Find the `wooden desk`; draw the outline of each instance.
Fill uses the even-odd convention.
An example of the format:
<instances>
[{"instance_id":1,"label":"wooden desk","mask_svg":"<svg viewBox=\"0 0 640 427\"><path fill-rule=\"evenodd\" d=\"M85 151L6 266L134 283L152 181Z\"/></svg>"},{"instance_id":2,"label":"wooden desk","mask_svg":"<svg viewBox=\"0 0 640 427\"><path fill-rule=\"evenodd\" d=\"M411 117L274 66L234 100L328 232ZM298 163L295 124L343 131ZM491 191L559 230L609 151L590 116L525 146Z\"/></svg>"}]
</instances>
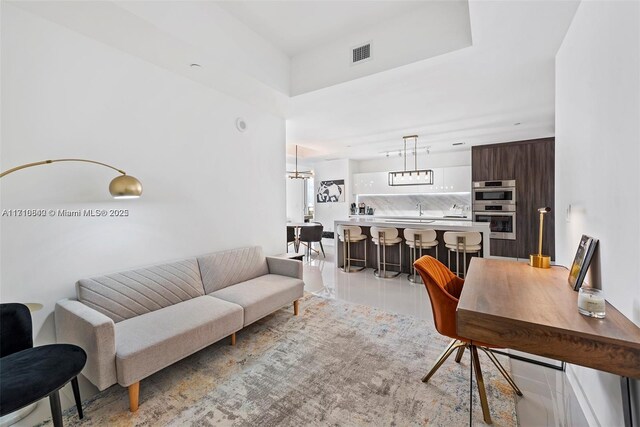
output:
<instances>
[{"instance_id":1,"label":"wooden desk","mask_svg":"<svg viewBox=\"0 0 640 427\"><path fill-rule=\"evenodd\" d=\"M584 316L577 311L577 293L570 288L567 282L568 270L562 267L547 269L532 268L526 263L488 259L474 258L471 263L457 309L457 331L461 336L596 369L627 377L640 378L640 329L611 305L607 302L605 319L597 319Z\"/></svg>"},{"instance_id":2,"label":"wooden desk","mask_svg":"<svg viewBox=\"0 0 640 427\"><path fill-rule=\"evenodd\" d=\"M457 333L467 338L600 370L625 377L640 378L640 329L607 301L605 319L597 319L584 316L577 311L577 293L570 288L567 282L568 270L562 266L549 269L532 268L526 263L473 257L457 307Z\"/></svg>"}]
</instances>

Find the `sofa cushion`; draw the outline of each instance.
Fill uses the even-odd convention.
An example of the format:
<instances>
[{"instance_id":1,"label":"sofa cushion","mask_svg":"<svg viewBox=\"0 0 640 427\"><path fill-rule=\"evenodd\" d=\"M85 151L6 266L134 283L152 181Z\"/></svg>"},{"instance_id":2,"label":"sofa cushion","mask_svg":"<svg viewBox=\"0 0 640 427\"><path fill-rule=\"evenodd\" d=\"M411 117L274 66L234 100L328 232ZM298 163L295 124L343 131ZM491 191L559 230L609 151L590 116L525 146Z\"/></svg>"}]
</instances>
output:
<instances>
[{"instance_id":1,"label":"sofa cushion","mask_svg":"<svg viewBox=\"0 0 640 427\"><path fill-rule=\"evenodd\" d=\"M221 339L241 329L243 325L243 309L238 305L209 296L202 296L120 322L115 325L117 379L120 385L128 386Z\"/></svg>"},{"instance_id":2,"label":"sofa cushion","mask_svg":"<svg viewBox=\"0 0 640 427\"><path fill-rule=\"evenodd\" d=\"M304 282L300 279L273 274L269 274L263 276L230 286L212 293L208 295L240 305L244 308L244 327L265 316L302 297L303 295Z\"/></svg>"},{"instance_id":3,"label":"sofa cushion","mask_svg":"<svg viewBox=\"0 0 640 427\"><path fill-rule=\"evenodd\" d=\"M269 273L267 262L261 247L248 247L215 253L203 256L197 258L206 295L231 285L249 280Z\"/></svg>"},{"instance_id":4,"label":"sofa cushion","mask_svg":"<svg viewBox=\"0 0 640 427\"><path fill-rule=\"evenodd\" d=\"M203 295L204 291L196 259L186 259L186 260L92 278L79 280L76 285L77 297L79 301L109 317L117 322L150 312Z\"/></svg>"}]
</instances>

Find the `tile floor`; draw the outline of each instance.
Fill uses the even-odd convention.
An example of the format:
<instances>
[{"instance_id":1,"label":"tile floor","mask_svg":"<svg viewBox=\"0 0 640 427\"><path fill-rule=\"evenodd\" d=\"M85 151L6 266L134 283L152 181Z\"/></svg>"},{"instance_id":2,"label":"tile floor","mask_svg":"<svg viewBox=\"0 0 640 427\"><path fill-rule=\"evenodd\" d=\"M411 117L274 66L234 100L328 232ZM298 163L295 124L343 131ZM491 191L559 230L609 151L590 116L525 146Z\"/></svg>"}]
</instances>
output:
<instances>
[{"instance_id":1,"label":"tile floor","mask_svg":"<svg viewBox=\"0 0 640 427\"><path fill-rule=\"evenodd\" d=\"M408 281L405 274L393 279L380 279L375 277L371 268L360 272L346 273L336 267L333 247L323 242L327 258L313 254L310 261L305 258L304 267L305 290L319 295L372 306L395 313L415 316L433 322L429 298L423 285L415 285ZM588 424L564 372L512 359L511 366L514 379L525 396L518 399L517 406L519 425L523 427L534 426L587 426ZM424 369L428 369L427 362Z\"/></svg>"},{"instance_id":2,"label":"tile floor","mask_svg":"<svg viewBox=\"0 0 640 427\"><path fill-rule=\"evenodd\" d=\"M409 315L432 321L432 315L428 296L423 286L410 284L405 274L393 279L377 279L371 269L348 274L335 267L333 247L325 243L326 258L314 254L310 259L304 261L305 290L323 296L376 307L390 312ZM512 375L526 397L518 399L517 408L519 425L523 427L536 426L584 426L588 425L569 384L565 373L519 361L511 360ZM49 400L43 399L31 414L14 425L19 427L35 425L50 417ZM70 386L65 386L61 392L62 408L73 406L73 397ZM95 387L80 377L81 394L86 397L96 393ZM5 420L0 420L0 427L6 426ZM427 360L424 369L429 369Z\"/></svg>"}]
</instances>

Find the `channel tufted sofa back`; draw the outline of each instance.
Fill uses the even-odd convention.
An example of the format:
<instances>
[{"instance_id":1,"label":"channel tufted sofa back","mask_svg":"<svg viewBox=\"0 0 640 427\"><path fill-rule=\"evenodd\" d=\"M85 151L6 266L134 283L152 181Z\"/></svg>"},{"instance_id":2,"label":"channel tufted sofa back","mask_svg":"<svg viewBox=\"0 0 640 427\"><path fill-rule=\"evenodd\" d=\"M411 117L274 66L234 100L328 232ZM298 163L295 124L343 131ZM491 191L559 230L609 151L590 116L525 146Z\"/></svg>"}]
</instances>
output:
<instances>
[{"instance_id":1,"label":"channel tufted sofa back","mask_svg":"<svg viewBox=\"0 0 640 427\"><path fill-rule=\"evenodd\" d=\"M197 259L200 269L204 289L206 294L225 288L231 285L253 279L270 273L266 259L261 247L247 247L245 248L237 249L219 252L199 257Z\"/></svg>"},{"instance_id":2,"label":"channel tufted sofa back","mask_svg":"<svg viewBox=\"0 0 640 427\"><path fill-rule=\"evenodd\" d=\"M116 323L128 319L204 295L204 291L197 260L192 258L176 262L169 263L92 278L79 280L76 284L77 300L109 317Z\"/></svg>"}]
</instances>

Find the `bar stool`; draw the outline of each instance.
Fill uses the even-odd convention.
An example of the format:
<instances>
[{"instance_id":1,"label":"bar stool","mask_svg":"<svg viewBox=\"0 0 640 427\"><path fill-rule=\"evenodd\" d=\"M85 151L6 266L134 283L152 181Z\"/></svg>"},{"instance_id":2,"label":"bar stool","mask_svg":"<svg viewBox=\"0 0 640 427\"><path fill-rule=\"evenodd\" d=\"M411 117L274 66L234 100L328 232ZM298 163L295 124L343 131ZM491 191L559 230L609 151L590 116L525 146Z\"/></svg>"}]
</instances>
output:
<instances>
[{"instance_id":1,"label":"bar stool","mask_svg":"<svg viewBox=\"0 0 640 427\"><path fill-rule=\"evenodd\" d=\"M367 247L366 242L367 236L363 234L360 226L339 225L337 230L339 241L343 241L343 271L349 273L363 270L366 268L367 260ZM364 259L351 258L351 243L356 243L359 242L364 242ZM351 261L365 262L363 266L354 270L351 269Z\"/></svg>"},{"instance_id":2,"label":"bar stool","mask_svg":"<svg viewBox=\"0 0 640 427\"><path fill-rule=\"evenodd\" d=\"M374 270L374 276L382 278L391 278L396 277L402 273L402 238L398 236L398 231L396 228L386 227L380 227L372 226L370 230L373 242L377 247L377 269ZM386 263L386 247L398 245L399 251L399 263ZM395 275L388 276L386 272L387 265L392 266L398 266L399 270ZM382 248L382 262L380 251L381 246Z\"/></svg>"},{"instance_id":3,"label":"bar stool","mask_svg":"<svg viewBox=\"0 0 640 427\"><path fill-rule=\"evenodd\" d=\"M435 258L438 259L438 246L439 242L436 239L437 235L434 229L412 229L408 228L404 230L404 237L407 245L410 249L410 261L412 266L415 261L423 256L423 249L430 249L435 248ZM416 270L413 266L413 274L409 273L407 277L410 282L415 283L420 283L421 279Z\"/></svg>"},{"instance_id":4,"label":"bar stool","mask_svg":"<svg viewBox=\"0 0 640 427\"><path fill-rule=\"evenodd\" d=\"M480 232L444 232L444 238L445 246L448 251L448 266L451 270L451 251L456 252L456 275L460 277L459 272L459 255L461 251L463 254L463 277L466 277L466 254L479 254L482 248L481 244L482 240L482 236Z\"/></svg>"}]
</instances>

